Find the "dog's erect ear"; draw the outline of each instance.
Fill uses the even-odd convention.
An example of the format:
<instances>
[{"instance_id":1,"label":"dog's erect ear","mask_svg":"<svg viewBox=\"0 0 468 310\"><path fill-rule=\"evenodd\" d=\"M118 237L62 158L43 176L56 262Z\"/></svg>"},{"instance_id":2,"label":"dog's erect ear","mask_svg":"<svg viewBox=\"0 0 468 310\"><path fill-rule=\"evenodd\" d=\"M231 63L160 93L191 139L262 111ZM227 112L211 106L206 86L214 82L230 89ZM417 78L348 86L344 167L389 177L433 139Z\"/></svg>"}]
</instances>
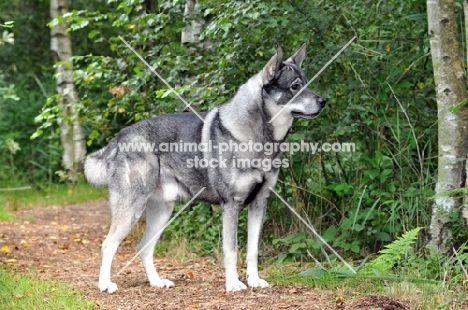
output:
<instances>
[{"instance_id":1,"label":"dog's erect ear","mask_svg":"<svg viewBox=\"0 0 468 310\"><path fill-rule=\"evenodd\" d=\"M279 69L282 63L282 51L281 47L278 47L276 52L275 54L268 62L264 67L261 74L263 84L266 84L272 80L276 73Z\"/></svg>"},{"instance_id":2,"label":"dog's erect ear","mask_svg":"<svg viewBox=\"0 0 468 310\"><path fill-rule=\"evenodd\" d=\"M288 58L285 62L288 62L293 63L300 67L306 55L306 43L304 43L292 56Z\"/></svg>"}]
</instances>

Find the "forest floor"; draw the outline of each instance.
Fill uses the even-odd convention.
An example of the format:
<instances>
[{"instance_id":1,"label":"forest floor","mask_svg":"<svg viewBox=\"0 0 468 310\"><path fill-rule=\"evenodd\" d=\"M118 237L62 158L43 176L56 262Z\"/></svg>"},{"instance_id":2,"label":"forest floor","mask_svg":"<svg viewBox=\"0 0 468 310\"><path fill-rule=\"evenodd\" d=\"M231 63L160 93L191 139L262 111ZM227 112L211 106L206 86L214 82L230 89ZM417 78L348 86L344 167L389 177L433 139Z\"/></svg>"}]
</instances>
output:
<instances>
[{"instance_id":1,"label":"forest floor","mask_svg":"<svg viewBox=\"0 0 468 310\"><path fill-rule=\"evenodd\" d=\"M297 284L279 285L270 283L272 287L265 289L249 289L239 292L225 293L222 262L201 258L191 259L183 261L169 258L155 258L155 263L161 276L169 279L175 283L175 288L161 289L149 287L145 272L138 258L120 275L114 274L127 263L136 252L135 238L128 237L120 246L113 263L113 281L117 283L119 289L115 294L100 293L97 286L100 263L100 247L108 231L110 214L105 200L62 207L55 206L19 209L15 214L17 220L12 222L0 222L0 260L1 264L11 266L17 272L47 280L59 281L70 285L79 291L83 292L88 299L93 300L97 309L290 309L373 309L390 310L411 309L407 303L375 295L365 296L357 300L344 301L331 292L317 292L309 287Z\"/></svg>"}]
</instances>

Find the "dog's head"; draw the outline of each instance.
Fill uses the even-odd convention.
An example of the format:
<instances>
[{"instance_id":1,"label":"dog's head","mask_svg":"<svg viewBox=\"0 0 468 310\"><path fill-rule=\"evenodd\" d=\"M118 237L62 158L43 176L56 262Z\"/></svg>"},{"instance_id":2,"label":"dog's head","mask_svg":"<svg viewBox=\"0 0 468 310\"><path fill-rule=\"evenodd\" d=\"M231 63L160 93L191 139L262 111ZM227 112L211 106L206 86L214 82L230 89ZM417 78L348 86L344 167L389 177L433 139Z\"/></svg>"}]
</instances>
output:
<instances>
[{"instance_id":1,"label":"dog's head","mask_svg":"<svg viewBox=\"0 0 468 310\"><path fill-rule=\"evenodd\" d=\"M286 60L282 61L282 51L279 47L276 53L267 63L260 74L263 85L262 95L264 100L265 106L272 118L280 117L284 119L301 118L314 118L319 115L325 106L326 100L308 89L303 87L307 84L308 80L305 74L301 69L301 65L305 57L305 51L306 45L304 44L296 53Z\"/></svg>"}]
</instances>

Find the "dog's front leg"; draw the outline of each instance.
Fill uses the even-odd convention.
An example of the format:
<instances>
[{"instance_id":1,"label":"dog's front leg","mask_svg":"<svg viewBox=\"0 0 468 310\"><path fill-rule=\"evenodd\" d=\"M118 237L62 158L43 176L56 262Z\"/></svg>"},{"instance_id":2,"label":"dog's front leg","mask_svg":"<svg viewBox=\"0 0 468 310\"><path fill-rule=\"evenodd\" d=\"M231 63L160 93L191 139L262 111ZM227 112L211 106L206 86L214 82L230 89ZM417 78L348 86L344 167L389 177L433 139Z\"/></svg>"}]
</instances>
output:
<instances>
[{"instance_id":1,"label":"dog's front leg","mask_svg":"<svg viewBox=\"0 0 468 310\"><path fill-rule=\"evenodd\" d=\"M247 282L250 287L260 287L262 288L269 287L269 284L264 280L259 277L258 272L258 254L259 242L264 219L267 205L267 199L261 198L249 205L248 214L248 235L247 258L246 260L247 264Z\"/></svg>"},{"instance_id":2,"label":"dog's front leg","mask_svg":"<svg viewBox=\"0 0 468 310\"><path fill-rule=\"evenodd\" d=\"M237 234L239 213L241 205L238 203L233 202L223 205L223 213L222 217L223 227L223 244L224 260L226 283L226 291L239 291L247 288L245 284L240 281L237 272Z\"/></svg>"}]
</instances>

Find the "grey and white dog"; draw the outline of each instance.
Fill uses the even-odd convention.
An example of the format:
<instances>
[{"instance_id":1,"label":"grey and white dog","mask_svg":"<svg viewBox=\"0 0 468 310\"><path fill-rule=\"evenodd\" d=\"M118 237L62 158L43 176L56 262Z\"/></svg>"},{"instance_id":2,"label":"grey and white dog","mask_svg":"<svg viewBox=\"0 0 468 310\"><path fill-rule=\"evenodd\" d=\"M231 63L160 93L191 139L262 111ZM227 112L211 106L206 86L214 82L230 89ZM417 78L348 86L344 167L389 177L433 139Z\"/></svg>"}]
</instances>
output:
<instances>
[{"instance_id":1,"label":"grey and white dog","mask_svg":"<svg viewBox=\"0 0 468 310\"><path fill-rule=\"evenodd\" d=\"M160 116L139 122L122 130L108 146L88 156L84 165L86 178L92 185L109 187L109 201L112 218L109 232L102 246L102 262L99 278L99 290L111 293L117 291L117 285L111 281L111 266L113 258L121 241L127 236L138 219L146 212L146 230L139 246L140 249L150 243L140 254L150 285L154 287L173 287L173 282L159 277L153 262L153 252L158 238L154 238L169 220L176 200L193 196L205 187L195 200L222 205L222 229L226 291L237 291L246 289L246 285L239 280L237 269L237 240L238 216L241 209L248 204L248 224L247 267L246 277L249 287L269 287L268 283L259 277L257 264L259 240L270 193L269 187L274 187L277 180L279 166L268 169L236 165L236 159L281 160L282 152L278 150L267 154L251 150L242 152L238 148L221 153L217 147L223 143L279 143L285 140L295 118L316 118L325 106L326 100L306 88L288 104L307 82L307 77L300 68L305 56L305 43L296 53L285 61L282 60L282 52L279 47L276 53L261 70L240 87L235 96L228 102L205 113L200 113L204 122L193 113L184 113ZM148 144L156 146L173 142L212 144L211 150L196 150L171 152L121 149L124 144ZM204 167L193 165L194 158L207 160L219 159L222 165ZM278 113L273 122L268 122Z\"/></svg>"}]
</instances>

